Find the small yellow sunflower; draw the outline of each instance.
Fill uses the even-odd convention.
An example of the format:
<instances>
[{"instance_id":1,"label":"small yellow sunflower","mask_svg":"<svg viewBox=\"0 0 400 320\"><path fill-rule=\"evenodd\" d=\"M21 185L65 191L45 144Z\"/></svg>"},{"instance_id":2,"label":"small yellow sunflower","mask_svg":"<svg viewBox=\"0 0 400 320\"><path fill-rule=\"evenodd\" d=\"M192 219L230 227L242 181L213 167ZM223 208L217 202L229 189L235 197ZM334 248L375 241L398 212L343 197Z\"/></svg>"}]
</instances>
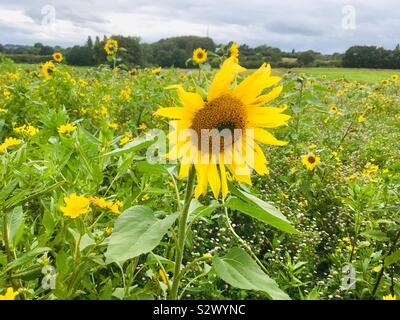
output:
<instances>
[{"instance_id":1,"label":"small yellow sunflower","mask_svg":"<svg viewBox=\"0 0 400 320\"><path fill-rule=\"evenodd\" d=\"M302 157L302 162L305 167L310 171L312 171L317 167L320 162L320 157L315 155L314 153L310 153L310 154L303 156Z\"/></svg>"},{"instance_id":2,"label":"small yellow sunflower","mask_svg":"<svg viewBox=\"0 0 400 320\"><path fill-rule=\"evenodd\" d=\"M199 49L194 50L193 55L193 59L197 64L201 64L205 62L207 59L207 54L206 50L205 50L201 48L197 48Z\"/></svg>"},{"instance_id":3,"label":"small yellow sunflower","mask_svg":"<svg viewBox=\"0 0 400 320\"><path fill-rule=\"evenodd\" d=\"M383 300L390 300L388 301L393 300L397 300L397 299L396 295L389 294L389 295L383 297Z\"/></svg>"},{"instance_id":4,"label":"small yellow sunflower","mask_svg":"<svg viewBox=\"0 0 400 320\"><path fill-rule=\"evenodd\" d=\"M382 86L387 86L389 83L389 81L387 80L382 80L381 82Z\"/></svg>"},{"instance_id":5,"label":"small yellow sunflower","mask_svg":"<svg viewBox=\"0 0 400 320\"><path fill-rule=\"evenodd\" d=\"M17 295L19 294L18 291L14 291L12 287L8 287L4 295L0 295L0 301L13 300L14 300Z\"/></svg>"},{"instance_id":6,"label":"small yellow sunflower","mask_svg":"<svg viewBox=\"0 0 400 320\"><path fill-rule=\"evenodd\" d=\"M118 50L118 42L116 40L112 39L108 39L105 44L104 47L104 49L108 56L109 55L115 55Z\"/></svg>"},{"instance_id":7,"label":"small yellow sunflower","mask_svg":"<svg viewBox=\"0 0 400 320\"><path fill-rule=\"evenodd\" d=\"M66 125L62 125L58 127L58 131L60 134L64 134L73 132L78 128L75 125L71 124L64 124Z\"/></svg>"},{"instance_id":8,"label":"small yellow sunflower","mask_svg":"<svg viewBox=\"0 0 400 320\"><path fill-rule=\"evenodd\" d=\"M40 66L41 68L43 73L46 80L49 80L56 69L56 68L53 62L49 61L46 62Z\"/></svg>"},{"instance_id":9,"label":"small yellow sunflower","mask_svg":"<svg viewBox=\"0 0 400 320\"><path fill-rule=\"evenodd\" d=\"M266 165L267 161L263 151L257 142L265 144L283 146L288 143L279 140L263 128L275 128L286 124L291 117L282 113L286 108L272 107L263 106L279 96L283 88L282 86L275 87L268 93L262 94L266 88L270 88L278 84L281 78L271 75L271 65L264 64L256 71L233 88L231 86L238 74L247 70L235 62L234 57L230 57L225 61L213 80L206 99L199 94L185 91L181 85L171 86L170 89L176 89L182 107L175 107L161 108L156 111L157 115L177 120L171 123L175 130L169 134L171 148L168 155L170 159L181 159L181 165L179 175L180 179L188 177L190 167L194 165L197 177L197 185L195 189L195 198L206 194L209 184L216 199L222 191L222 198L226 197L228 193L228 179L251 185L251 168L261 175L265 175L269 172ZM204 141L204 131L213 132L213 136L207 136ZM220 136L224 132L230 134L230 140ZM246 148L250 148L249 152L243 153ZM189 131L190 135L185 134Z\"/></svg>"},{"instance_id":10,"label":"small yellow sunflower","mask_svg":"<svg viewBox=\"0 0 400 320\"><path fill-rule=\"evenodd\" d=\"M73 219L77 218L78 216L83 215L87 213L89 209L89 199L84 196L77 196L76 193L71 194L71 195L64 197L64 201L66 205L66 206L60 208L60 209L64 214L64 215Z\"/></svg>"},{"instance_id":11,"label":"small yellow sunflower","mask_svg":"<svg viewBox=\"0 0 400 320\"><path fill-rule=\"evenodd\" d=\"M138 75L139 73L137 69L133 68L132 70L131 68L130 74L133 78L134 77Z\"/></svg>"},{"instance_id":12,"label":"small yellow sunflower","mask_svg":"<svg viewBox=\"0 0 400 320\"><path fill-rule=\"evenodd\" d=\"M394 82L397 82L399 78L398 75L395 74L391 76L391 80Z\"/></svg>"},{"instance_id":13,"label":"small yellow sunflower","mask_svg":"<svg viewBox=\"0 0 400 320\"><path fill-rule=\"evenodd\" d=\"M338 110L337 106L333 105L330 107L330 112L334 114L335 114L339 111Z\"/></svg>"},{"instance_id":14,"label":"small yellow sunflower","mask_svg":"<svg viewBox=\"0 0 400 320\"><path fill-rule=\"evenodd\" d=\"M63 55L59 52L55 52L57 53L54 53L52 57L53 57L53 59L57 62L62 62L64 59Z\"/></svg>"},{"instance_id":15,"label":"small yellow sunflower","mask_svg":"<svg viewBox=\"0 0 400 320\"><path fill-rule=\"evenodd\" d=\"M162 67L158 67L156 68L152 70L151 69L151 74L157 75L155 74L160 74L160 73L162 69Z\"/></svg>"},{"instance_id":16,"label":"small yellow sunflower","mask_svg":"<svg viewBox=\"0 0 400 320\"><path fill-rule=\"evenodd\" d=\"M365 121L365 117L362 115L361 115L357 118L357 122L360 123L366 122Z\"/></svg>"}]
</instances>

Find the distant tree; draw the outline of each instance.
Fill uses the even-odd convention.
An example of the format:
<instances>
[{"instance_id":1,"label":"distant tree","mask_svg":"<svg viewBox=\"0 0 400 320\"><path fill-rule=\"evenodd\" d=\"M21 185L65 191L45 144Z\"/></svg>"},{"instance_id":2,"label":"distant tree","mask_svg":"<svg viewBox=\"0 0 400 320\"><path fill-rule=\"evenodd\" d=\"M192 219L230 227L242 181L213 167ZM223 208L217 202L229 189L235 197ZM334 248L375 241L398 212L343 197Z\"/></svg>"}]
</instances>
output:
<instances>
[{"instance_id":1,"label":"distant tree","mask_svg":"<svg viewBox=\"0 0 400 320\"><path fill-rule=\"evenodd\" d=\"M143 59L143 55L142 48L140 44L140 38L136 37L126 37L119 35L114 35L110 37L118 41L120 47L125 49L118 52L118 57L122 59L122 62L129 66L140 65L144 62ZM102 47L105 45L103 43Z\"/></svg>"},{"instance_id":2,"label":"distant tree","mask_svg":"<svg viewBox=\"0 0 400 320\"><path fill-rule=\"evenodd\" d=\"M95 64L95 62L93 56L93 51L89 48L86 46L75 46L69 50L68 51L66 55L66 59L68 63L69 64L79 66L91 66Z\"/></svg>"},{"instance_id":3,"label":"distant tree","mask_svg":"<svg viewBox=\"0 0 400 320\"><path fill-rule=\"evenodd\" d=\"M184 67L187 59L191 57L194 50L199 47L210 51L214 51L216 47L215 43L212 39L208 38L193 36L184 36L182 37L175 37L171 38L163 39L155 43L151 44L152 49L152 53L154 64L166 67L171 66Z\"/></svg>"},{"instance_id":4,"label":"distant tree","mask_svg":"<svg viewBox=\"0 0 400 320\"><path fill-rule=\"evenodd\" d=\"M346 51L343 58L343 66L353 68L399 68L400 66L396 61L397 57L396 50L393 51L384 49L384 48L373 46L353 46Z\"/></svg>"},{"instance_id":5,"label":"distant tree","mask_svg":"<svg viewBox=\"0 0 400 320\"><path fill-rule=\"evenodd\" d=\"M4 52L4 48L2 44L0 44L0 52L4 53L2 52Z\"/></svg>"},{"instance_id":6,"label":"distant tree","mask_svg":"<svg viewBox=\"0 0 400 320\"><path fill-rule=\"evenodd\" d=\"M95 41L93 48L93 55L94 63L97 65L105 62L105 58L104 51L101 44L99 36L96 36Z\"/></svg>"},{"instance_id":7,"label":"distant tree","mask_svg":"<svg viewBox=\"0 0 400 320\"><path fill-rule=\"evenodd\" d=\"M39 55L50 55L54 53L54 49L52 47L48 46L42 46L39 51Z\"/></svg>"},{"instance_id":8,"label":"distant tree","mask_svg":"<svg viewBox=\"0 0 400 320\"><path fill-rule=\"evenodd\" d=\"M143 65L147 66L156 64L154 58L153 47L151 44L143 43L142 42L141 46L143 57Z\"/></svg>"},{"instance_id":9,"label":"distant tree","mask_svg":"<svg viewBox=\"0 0 400 320\"><path fill-rule=\"evenodd\" d=\"M86 44L89 49L93 49L93 42L91 36L89 36L87 40L87 43Z\"/></svg>"},{"instance_id":10,"label":"distant tree","mask_svg":"<svg viewBox=\"0 0 400 320\"><path fill-rule=\"evenodd\" d=\"M298 63L303 66L311 66L314 64L316 57L314 53L315 52L309 51L305 51L307 52L303 52L298 55Z\"/></svg>"}]
</instances>

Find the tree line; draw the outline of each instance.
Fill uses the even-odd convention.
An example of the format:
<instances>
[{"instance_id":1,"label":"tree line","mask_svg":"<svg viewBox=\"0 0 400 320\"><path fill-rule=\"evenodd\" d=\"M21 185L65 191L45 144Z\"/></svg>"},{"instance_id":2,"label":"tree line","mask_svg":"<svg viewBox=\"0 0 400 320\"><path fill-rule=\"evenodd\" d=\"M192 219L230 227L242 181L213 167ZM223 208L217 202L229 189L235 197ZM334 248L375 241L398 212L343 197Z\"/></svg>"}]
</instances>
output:
<instances>
[{"instance_id":1,"label":"tree line","mask_svg":"<svg viewBox=\"0 0 400 320\"><path fill-rule=\"evenodd\" d=\"M269 62L275 67L291 68L296 67L335 67L364 68L381 68L400 69L400 44L393 50L388 50L384 48L373 46L355 46L350 48L344 53L324 54L310 50L302 52L293 51L288 52L266 45L252 47L244 44L239 47L240 53L240 63L247 68L256 68L265 61ZM122 63L129 67L141 67L155 66L185 68L194 66L186 63L194 51L198 47L211 51L223 48L228 49L231 43L223 45L215 43L210 37L185 36L162 39L153 43L144 43L137 37L115 35L110 38L117 40L122 49L117 53ZM65 57L66 63L77 66L94 66L108 63L104 47L107 37L97 37L93 40L90 36L84 45L77 45L69 48L53 47L37 43L32 46L0 45L0 52L18 63L39 63L49 60L54 52L61 52ZM218 59L210 56L208 62L213 66L218 66Z\"/></svg>"}]
</instances>

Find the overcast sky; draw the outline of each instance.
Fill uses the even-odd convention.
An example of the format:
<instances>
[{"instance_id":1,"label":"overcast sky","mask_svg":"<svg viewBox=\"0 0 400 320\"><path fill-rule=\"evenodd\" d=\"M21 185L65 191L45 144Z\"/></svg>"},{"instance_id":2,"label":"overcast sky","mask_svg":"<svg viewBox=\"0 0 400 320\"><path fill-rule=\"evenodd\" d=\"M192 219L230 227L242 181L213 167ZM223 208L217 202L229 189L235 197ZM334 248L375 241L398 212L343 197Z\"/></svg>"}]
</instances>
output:
<instances>
[{"instance_id":1,"label":"overcast sky","mask_svg":"<svg viewBox=\"0 0 400 320\"><path fill-rule=\"evenodd\" d=\"M311 49L328 53L344 51L353 44L378 45L393 49L400 40L400 19L399 0L237 0L203 0L197 1L169 0L54 0L0 0L0 44L30 44L40 42L51 45L69 46L83 43L88 36L120 34L140 36L144 42L151 42L167 37L185 35L209 36L219 43L235 41L253 46L264 44L278 47L284 50L300 50Z\"/></svg>"}]
</instances>

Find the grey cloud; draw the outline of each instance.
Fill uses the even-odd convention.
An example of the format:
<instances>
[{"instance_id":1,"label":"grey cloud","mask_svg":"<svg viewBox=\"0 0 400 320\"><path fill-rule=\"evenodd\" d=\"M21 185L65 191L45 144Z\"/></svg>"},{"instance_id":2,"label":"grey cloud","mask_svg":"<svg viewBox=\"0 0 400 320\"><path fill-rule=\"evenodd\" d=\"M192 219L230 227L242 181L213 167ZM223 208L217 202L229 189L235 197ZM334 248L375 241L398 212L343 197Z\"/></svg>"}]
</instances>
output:
<instances>
[{"instance_id":1,"label":"grey cloud","mask_svg":"<svg viewBox=\"0 0 400 320\"><path fill-rule=\"evenodd\" d=\"M32 0L28 2L20 0L0 0L0 10L20 10L34 22L13 23L5 22L0 15L0 42L25 43L40 41L52 44L70 45L83 40L89 35L95 35L119 33L141 36L144 41L153 41L162 37L188 34L205 35L208 29L213 38L218 42L226 42L232 40L253 45L268 44L287 50L294 48L298 50L312 49L327 52L342 51L354 44L374 44L392 48L400 41L397 30L400 30L400 20L397 11L397 0L323 0L319 1L305 0L300 1L292 0L273 1L269 0L203 0L195 3L181 0L113 0L90 0L86 1L70 0ZM42 19L41 8L45 5L53 5L63 28L61 35L41 33L40 24ZM343 15L342 10L344 5L353 5L356 10L357 23L356 30L344 30L341 26ZM25 34L28 28L36 30L30 37Z\"/></svg>"}]
</instances>

